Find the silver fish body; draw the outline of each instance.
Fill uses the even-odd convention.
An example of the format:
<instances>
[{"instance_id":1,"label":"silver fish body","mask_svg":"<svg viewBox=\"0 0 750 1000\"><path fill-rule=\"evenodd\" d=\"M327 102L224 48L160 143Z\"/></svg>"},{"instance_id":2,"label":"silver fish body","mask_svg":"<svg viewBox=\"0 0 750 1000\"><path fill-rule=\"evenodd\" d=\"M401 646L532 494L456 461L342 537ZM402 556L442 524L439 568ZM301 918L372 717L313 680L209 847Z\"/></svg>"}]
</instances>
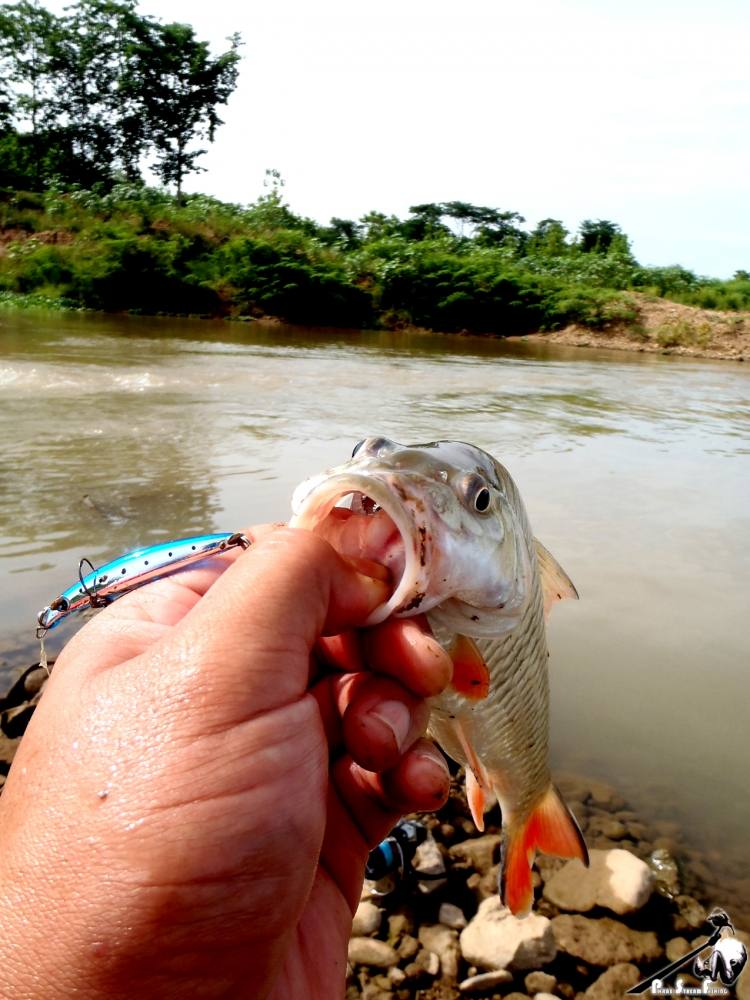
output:
<instances>
[{"instance_id":1,"label":"silver fish body","mask_svg":"<svg viewBox=\"0 0 750 1000\"><path fill-rule=\"evenodd\" d=\"M502 809L504 848L500 888L513 912L527 912L533 899L529 866L536 850L588 859L580 831L550 782L548 759L549 694L545 613L556 599L578 596L566 574L533 535L521 497L507 469L475 445L449 441L406 446L381 438L370 438L358 445L350 461L302 484L294 494L292 524L322 533L342 553L380 561L391 570L395 588L388 601L374 611L366 624L377 624L390 616L403 617L426 613L433 632L454 657L453 685L432 702L430 732L449 755L466 767L468 800L477 825L482 829L484 808L494 794Z\"/></svg>"}]
</instances>

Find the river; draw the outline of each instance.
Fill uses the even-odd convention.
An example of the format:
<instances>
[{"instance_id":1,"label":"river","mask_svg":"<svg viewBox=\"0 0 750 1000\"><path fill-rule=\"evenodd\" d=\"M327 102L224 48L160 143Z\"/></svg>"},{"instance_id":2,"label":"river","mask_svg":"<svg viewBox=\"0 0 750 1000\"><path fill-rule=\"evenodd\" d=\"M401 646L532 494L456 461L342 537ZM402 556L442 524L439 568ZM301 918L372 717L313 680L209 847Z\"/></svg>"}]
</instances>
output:
<instances>
[{"instance_id":1,"label":"river","mask_svg":"<svg viewBox=\"0 0 750 1000\"><path fill-rule=\"evenodd\" d=\"M355 441L376 432L405 443L457 437L480 445L506 463L521 489L537 535L566 568L582 599L557 606L550 620L553 751L554 766L609 779L645 816L678 821L716 875L716 904L749 906L747 831L750 826L748 697L749 487L750 378L745 365L449 336L307 330L205 321L0 313L0 688L19 664L31 662L36 611L74 581L79 558L85 555L96 565L142 543L287 517L292 489L303 477L347 458ZM52 651L77 627L65 625L53 633Z\"/></svg>"}]
</instances>

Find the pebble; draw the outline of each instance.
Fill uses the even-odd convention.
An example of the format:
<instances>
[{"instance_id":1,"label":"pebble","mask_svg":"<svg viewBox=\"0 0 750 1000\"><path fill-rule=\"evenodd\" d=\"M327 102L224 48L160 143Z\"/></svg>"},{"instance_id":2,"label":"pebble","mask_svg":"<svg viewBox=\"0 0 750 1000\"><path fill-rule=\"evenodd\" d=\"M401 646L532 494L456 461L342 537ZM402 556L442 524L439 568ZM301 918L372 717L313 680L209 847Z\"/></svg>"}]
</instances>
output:
<instances>
[{"instance_id":1,"label":"pebble","mask_svg":"<svg viewBox=\"0 0 750 1000\"><path fill-rule=\"evenodd\" d=\"M450 928L460 930L467 926L467 920L462 910L457 906L448 902L443 902L440 907L438 917L440 923Z\"/></svg>"},{"instance_id":2,"label":"pebble","mask_svg":"<svg viewBox=\"0 0 750 1000\"><path fill-rule=\"evenodd\" d=\"M364 937L376 934L381 926L383 911L368 899L359 903L353 919L351 937Z\"/></svg>"},{"instance_id":3,"label":"pebble","mask_svg":"<svg viewBox=\"0 0 750 1000\"><path fill-rule=\"evenodd\" d=\"M673 919L673 925L676 930L695 929L702 928L706 921L706 910L697 900L690 896L685 894L676 896L675 901L678 910Z\"/></svg>"},{"instance_id":4,"label":"pebble","mask_svg":"<svg viewBox=\"0 0 750 1000\"><path fill-rule=\"evenodd\" d=\"M463 993L485 992L497 986L500 986L512 981L513 977L509 971L505 970L496 970L471 976L459 983L459 990Z\"/></svg>"},{"instance_id":5,"label":"pebble","mask_svg":"<svg viewBox=\"0 0 750 1000\"><path fill-rule=\"evenodd\" d=\"M413 867L417 873L421 872L431 875L437 875L444 874L446 870L445 862L440 848L430 832L422 844L417 847L413 860ZM427 896L446 884L446 879L433 878L418 883L419 891Z\"/></svg>"},{"instance_id":6,"label":"pebble","mask_svg":"<svg viewBox=\"0 0 750 1000\"><path fill-rule=\"evenodd\" d=\"M661 956L662 948L655 933L636 931L610 918L592 919L576 914L566 914L553 918L551 924L555 940L559 949L594 965L604 966L655 959Z\"/></svg>"},{"instance_id":7,"label":"pebble","mask_svg":"<svg viewBox=\"0 0 750 1000\"><path fill-rule=\"evenodd\" d=\"M621 963L612 966L596 979L585 991L582 995L585 1000L621 1000L628 989L635 985L643 978L637 967L629 963Z\"/></svg>"},{"instance_id":8,"label":"pebble","mask_svg":"<svg viewBox=\"0 0 750 1000\"><path fill-rule=\"evenodd\" d=\"M423 948L418 954L415 960L414 964L426 973L433 978L437 976L440 971L440 961L438 955L433 952Z\"/></svg>"},{"instance_id":9,"label":"pebble","mask_svg":"<svg viewBox=\"0 0 750 1000\"><path fill-rule=\"evenodd\" d=\"M665 947L665 952L667 959L671 962L675 961L687 953L691 948L690 944L686 938L682 937L676 937L667 941Z\"/></svg>"},{"instance_id":10,"label":"pebble","mask_svg":"<svg viewBox=\"0 0 750 1000\"><path fill-rule=\"evenodd\" d=\"M533 995L533 1000L557 1000L554 994L546 992L539 992Z\"/></svg>"},{"instance_id":11,"label":"pebble","mask_svg":"<svg viewBox=\"0 0 750 1000\"><path fill-rule=\"evenodd\" d=\"M348 947L348 959L353 964L366 965L381 968L386 968L398 964L398 955L394 949L385 942L376 939L365 937L355 937L350 939Z\"/></svg>"},{"instance_id":12,"label":"pebble","mask_svg":"<svg viewBox=\"0 0 750 1000\"><path fill-rule=\"evenodd\" d=\"M388 978L395 986L399 986L406 978L405 972L399 966L393 966L388 971Z\"/></svg>"},{"instance_id":13,"label":"pebble","mask_svg":"<svg viewBox=\"0 0 750 1000\"><path fill-rule=\"evenodd\" d=\"M487 834L482 836L451 846L448 852L451 858L467 862L476 871L483 875L487 873L493 865L495 853L501 840L499 835Z\"/></svg>"},{"instance_id":14,"label":"pebble","mask_svg":"<svg viewBox=\"0 0 750 1000\"><path fill-rule=\"evenodd\" d=\"M397 952L401 959L408 960L414 957L417 953L419 949L419 944L416 938L409 934L406 934L402 939L398 947Z\"/></svg>"},{"instance_id":15,"label":"pebble","mask_svg":"<svg viewBox=\"0 0 750 1000\"><path fill-rule=\"evenodd\" d=\"M458 973L460 954L457 931L440 924L435 925L424 925L419 930L419 940L425 949L434 954L439 958L442 975L447 978L455 978Z\"/></svg>"},{"instance_id":16,"label":"pebble","mask_svg":"<svg viewBox=\"0 0 750 1000\"><path fill-rule=\"evenodd\" d=\"M628 832L624 824L619 820L608 815L600 817L598 816L591 818L587 827L587 836L593 837L598 835L614 841L624 838Z\"/></svg>"},{"instance_id":17,"label":"pebble","mask_svg":"<svg viewBox=\"0 0 750 1000\"><path fill-rule=\"evenodd\" d=\"M477 913L460 935L460 946L462 955L467 962L488 970L512 967L520 970L537 968L554 959L557 950L550 920L533 912L524 918L514 917L496 895L481 902Z\"/></svg>"},{"instance_id":18,"label":"pebble","mask_svg":"<svg viewBox=\"0 0 750 1000\"><path fill-rule=\"evenodd\" d=\"M655 888L658 893L670 899L674 899L680 892L680 882L678 866L670 852L664 848L658 848L652 851L648 859L649 866L654 874Z\"/></svg>"},{"instance_id":19,"label":"pebble","mask_svg":"<svg viewBox=\"0 0 750 1000\"><path fill-rule=\"evenodd\" d=\"M413 923L404 913L397 913L388 916L388 942L395 946L400 938L405 934L410 933L413 929Z\"/></svg>"},{"instance_id":20,"label":"pebble","mask_svg":"<svg viewBox=\"0 0 750 1000\"><path fill-rule=\"evenodd\" d=\"M560 909L578 912L587 912L597 905L605 907L619 914L634 912L642 907L650 897L654 884L654 875L648 865L627 851L617 848L609 851L590 850L590 866L587 870L578 859L570 861L547 880L544 889L544 897Z\"/></svg>"},{"instance_id":21,"label":"pebble","mask_svg":"<svg viewBox=\"0 0 750 1000\"><path fill-rule=\"evenodd\" d=\"M557 983L556 977L550 974L540 971L532 971L524 979L524 983L527 993L532 996L538 993L542 993L551 994L556 987Z\"/></svg>"}]
</instances>

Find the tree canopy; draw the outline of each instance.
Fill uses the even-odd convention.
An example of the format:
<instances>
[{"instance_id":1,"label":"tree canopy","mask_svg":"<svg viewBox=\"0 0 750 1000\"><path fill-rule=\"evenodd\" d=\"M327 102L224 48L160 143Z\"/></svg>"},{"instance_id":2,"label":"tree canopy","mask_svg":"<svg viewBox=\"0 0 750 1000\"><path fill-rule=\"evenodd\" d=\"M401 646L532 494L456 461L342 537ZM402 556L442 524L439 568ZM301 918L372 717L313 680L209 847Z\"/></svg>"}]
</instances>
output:
<instances>
[{"instance_id":1,"label":"tree canopy","mask_svg":"<svg viewBox=\"0 0 750 1000\"><path fill-rule=\"evenodd\" d=\"M0 5L0 186L39 188L53 180L63 185L110 185L119 177L139 182L142 168L148 164L164 184L174 184L179 198L185 176L201 169L197 162L222 122L217 109L227 103L237 83L240 36L230 36L228 50L215 57L189 24L166 24L137 12L137 0L79 0L58 17L30 0L15 3Z\"/></svg>"}]
</instances>

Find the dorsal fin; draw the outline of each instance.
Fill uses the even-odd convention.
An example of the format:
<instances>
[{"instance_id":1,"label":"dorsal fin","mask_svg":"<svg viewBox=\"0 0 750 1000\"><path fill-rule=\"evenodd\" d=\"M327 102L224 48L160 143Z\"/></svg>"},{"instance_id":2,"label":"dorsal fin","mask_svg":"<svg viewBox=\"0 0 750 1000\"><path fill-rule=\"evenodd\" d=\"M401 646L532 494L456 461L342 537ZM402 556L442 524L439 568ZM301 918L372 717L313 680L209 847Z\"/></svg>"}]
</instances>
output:
<instances>
[{"instance_id":1,"label":"dorsal fin","mask_svg":"<svg viewBox=\"0 0 750 1000\"><path fill-rule=\"evenodd\" d=\"M568 598L577 600L579 596L577 590L565 571L551 554L539 540L535 538L534 541L544 599L544 612L547 617L554 602Z\"/></svg>"}]
</instances>

